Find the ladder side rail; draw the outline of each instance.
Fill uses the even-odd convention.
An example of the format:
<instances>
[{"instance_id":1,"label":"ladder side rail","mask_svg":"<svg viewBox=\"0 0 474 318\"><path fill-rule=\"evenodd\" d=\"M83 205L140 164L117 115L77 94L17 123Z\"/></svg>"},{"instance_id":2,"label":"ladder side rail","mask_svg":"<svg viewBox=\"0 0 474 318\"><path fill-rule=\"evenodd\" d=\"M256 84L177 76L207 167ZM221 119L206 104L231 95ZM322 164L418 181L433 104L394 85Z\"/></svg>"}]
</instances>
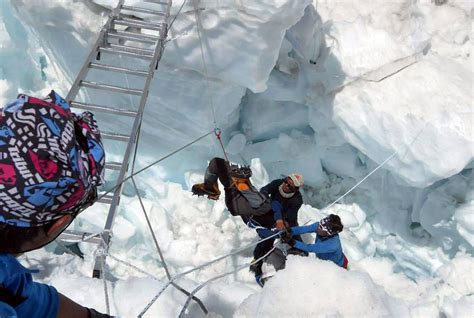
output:
<instances>
[{"instance_id":1,"label":"ladder side rail","mask_svg":"<svg viewBox=\"0 0 474 318\"><path fill-rule=\"evenodd\" d=\"M70 102L75 98L80 88L80 82L84 79L88 72L91 61L95 59L96 55L99 51L99 48L106 38L106 32L110 29L112 21L113 21L114 17L118 16L120 7L124 2L126 0L120 0L116 8L112 12L104 25L101 29L98 37L86 60L81 69L76 77L74 82L71 88L66 97L66 101Z\"/></svg>"},{"instance_id":2,"label":"ladder side rail","mask_svg":"<svg viewBox=\"0 0 474 318\"><path fill-rule=\"evenodd\" d=\"M163 38L157 41L154 54L149 67L149 73L146 79L145 85L136 116L134 121L130 138L124 156L122 167L118 176L117 183L121 185L115 190L104 229L103 236L104 248L107 249L111 238L111 233L118 208L118 207L123 186L123 181L128 170L128 167L132 153L136 144L138 133L149 92L149 88L154 75L155 65L160 61L162 50L163 40L166 36L166 32L163 33Z\"/></svg>"}]
</instances>

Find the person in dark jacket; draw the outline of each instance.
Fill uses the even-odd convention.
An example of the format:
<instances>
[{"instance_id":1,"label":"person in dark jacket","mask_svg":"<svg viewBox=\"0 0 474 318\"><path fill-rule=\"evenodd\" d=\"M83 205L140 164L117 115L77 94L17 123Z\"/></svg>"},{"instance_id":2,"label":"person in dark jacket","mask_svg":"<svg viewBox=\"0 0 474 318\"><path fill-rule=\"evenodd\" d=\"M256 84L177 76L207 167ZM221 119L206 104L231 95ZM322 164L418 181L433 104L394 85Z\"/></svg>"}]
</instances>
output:
<instances>
[{"instance_id":1,"label":"person in dark jacket","mask_svg":"<svg viewBox=\"0 0 474 318\"><path fill-rule=\"evenodd\" d=\"M0 317L82 317L108 317L78 304L57 292L54 287L32 281L31 271L22 266L14 256L41 247L53 241L73 220L79 213L92 204L97 196L97 187L103 182L105 157L99 130L92 114L87 112L78 115L71 112L69 104L53 90L46 101L25 95L19 95L17 99L0 110Z\"/></svg>"},{"instance_id":2,"label":"person in dark jacket","mask_svg":"<svg viewBox=\"0 0 474 318\"><path fill-rule=\"evenodd\" d=\"M277 179L272 181L267 185L261 188L260 192L270 199L272 210L262 216L246 217L242 217L245 223L250 226L256 228L257 232L261 238L267 238L268 229L276 228L279 232L287 227L298 226L298 212L303 202L302 196L299 189L304 183L303 175L293 173L283 179ZM255 248L253 254L255 260L261 258L271 250L275 240L274 238L260 242ZM255 273L256 278L262 274L261 268L263 261L253 262L249 269Z\"/></svg>"}]
</instances>

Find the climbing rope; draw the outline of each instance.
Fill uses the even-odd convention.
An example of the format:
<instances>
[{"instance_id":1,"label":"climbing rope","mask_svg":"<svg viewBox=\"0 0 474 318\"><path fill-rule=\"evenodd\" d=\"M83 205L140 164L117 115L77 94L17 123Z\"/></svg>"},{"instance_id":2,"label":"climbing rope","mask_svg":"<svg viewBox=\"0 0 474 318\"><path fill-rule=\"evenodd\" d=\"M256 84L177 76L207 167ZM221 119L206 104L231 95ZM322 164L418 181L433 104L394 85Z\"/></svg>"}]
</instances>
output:
<instances>
[{"instance_id":1,"label":"climbing rope","mask_svg":"<svg viewBox=\"0 0 474 318\"><path fill-rule=\"evenodd\" d=\"M137 195L148 226L152 236L162 264L165 270L168 280L171 281L171 276L167 266L163 255L157 239L148 216L137 186L133 177L131 179ZM206 315L208 311L200 299L191 296L191 298L195 300L199 305ZM170 283L180 291L189 296L189 293L185 289L178 285L173 282Z\"/></svg>"},{"instance_id":2,"label":"climbing rope","mask_svg":"<svg viewBox=\"0 0 474 318\"><path fill-rule=\"evenodd\" d=\"M208 266L221 260L231 256L239 253L251 247L255 246L261 242L274 238L279 235L282 231L260 240L247 245L243 247L237 249L229 253L216 258L184 272L178 274L173 277L168 283L163 286L160 290L146 306L140 314L141 315L145 314L146 312L160 296L166 289L173 282L181 277L198 270Z\"/></svg>"},{"instance_id":3,"label":"climbing rope","mask_svg":"<svg viewBox=\"0 0 474 318\"><path fill-rule=\"evenodd\" d=\"M180 318L184 317L184 315L191 300L194 295L210 283L216 280L226 276L237 272L241 270L259 262L266 258L269 255L282 243L278 242L269 250L269 251L259 258L249 263L246 263L241 265L237 268L233 270L216 276L204 282L199 285L193 290L192 290L185 303L179 315Z\"/></svg>"},{"instance_id":4,"label":"climbing rope","mask_svg":"<svg viewBox=\"0 0 474 318\"><path fill-rule=\"evenodd\" d=\"M170 30L174 23L176 19L180 14L183 8L187 1L188 0L184 0L177 13L174 17L170 24L169 23L168 30Z\"/></svg>"},{"instance_id":5,"label":"climbing rope","mask_svg":"<svg viewBox=\"0 0 474 318\"><path fill-rule=\"evenodd\" d=\"M102 262L101 269L102 273L104 273L102 276L104 292L105 299L106 305L106 311L107 315L110 315L110 309L109 296L107 284L107 281L105 277L105 262Z\"/></svg>"},{"instance_id":6,"label":"climbing rope","mask_svg":"<svg viewBox=\"0 0 474 318\"><path fill-rule=\"evenodd\" d=\"M171 280L171 276L163 256L162 252L155 234L148 216L141 197L137 186L133 177L131 179L138 198L147 223L147 225L150 231L156 248L161 260L164 269L169 280L170 278Z\"/></svg>"},{"instance_id":7,"label":"climbing rope","mask_svg":"<svg viewBox=\"0 0 474 318\"><path fill-rule=\"evenodd\" d=\"M120 182L110 189L102 194L96 199L95 199L93 203L97 202L99 200L108 194L114 191L119 187L125 182L129 180L133 177L141 173L157 164L162 161L168 158L181 151L195 143L210 135L215 132L212 129L211 131L199 137L185 145L164 156L148 165L141 169L137 171L132 173Z\"/></svg>"},{"instance_id":8,"label":"climbing rope","mask_svg":"<svg viewBox=\"0 0 474 318\"><path fill-rule=\"evenodd\" d=\"M427 121L425 124L415 136L411 142L400 149L395 151L382 162L355 185L347 191L341 196L339 197L333 202L321 210L319 211L323 211L327 209L328 209L341 200L361 184L374 173L378 170L393 158L397 154L402 150L406 151L402 157L403 158L404 157L409 149L413 144L419 137L426 127L428 123ZM311 221L307 221L305 224L309 223Z\"/></svg>"},{"instance_id":9,"label":"climbing rope","mask_svg":"<svg viewBox=\"0 0 474 318\"><path fill-rule=\"evenodd\" d=\"M229 160L223 144L222 141L221 137L222 131L218 128L217 127L214 131L215 135L219 142L225 157L226 161L229 162Z\"/></svg>"},{"instance_id":10,"label":"climbing rope","mask_svg":"<svg viewBox=\"0 0 474 318\"><path fill-rule=\"evenodd\" d=\"M211 109L212 110L213 122L215 129L215 133L218 140L223 151L226 161L229 162L229 160L221 139L221 130L217 127L217 123L214 104L213 97L210 88L209 77L207 65L205 60L203 47L202 40L202 22L200 18L199 12L199 8L197 6L197 1L193 2L194 6L194 11L198 36L200 48L201 58L206 81L206 87L207 93L209 97Z\"/></svg>"}]
</instances>

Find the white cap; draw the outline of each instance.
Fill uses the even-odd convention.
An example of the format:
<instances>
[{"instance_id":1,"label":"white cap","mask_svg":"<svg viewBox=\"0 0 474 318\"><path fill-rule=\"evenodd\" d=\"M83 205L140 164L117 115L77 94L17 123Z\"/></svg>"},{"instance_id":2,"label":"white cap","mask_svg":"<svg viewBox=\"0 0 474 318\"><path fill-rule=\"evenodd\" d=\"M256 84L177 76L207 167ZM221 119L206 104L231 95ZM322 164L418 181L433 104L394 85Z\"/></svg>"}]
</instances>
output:
<instances>
[{"instance_id":1,"label":"white cap","mask_svg":"<svg viewBox=\"0 0 474 318\"><path fill-rule=\"evenodd\" d=\"M294 186L299 187L300 187L304 185L304 179L302 175L297 173L293 173L287 176L293 181Z\"/></svg>"}]
</instances>

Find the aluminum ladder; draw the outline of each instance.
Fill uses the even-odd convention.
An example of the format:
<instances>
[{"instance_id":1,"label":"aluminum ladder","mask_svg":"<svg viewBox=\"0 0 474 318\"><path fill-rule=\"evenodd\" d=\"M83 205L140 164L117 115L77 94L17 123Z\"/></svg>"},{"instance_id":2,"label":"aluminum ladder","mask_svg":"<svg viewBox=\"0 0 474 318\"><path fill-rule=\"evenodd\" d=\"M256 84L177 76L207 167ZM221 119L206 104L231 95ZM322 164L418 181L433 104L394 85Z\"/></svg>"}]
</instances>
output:
<instances>
[{"instance_id":1,"label":"aluminum ladder","mask_svg":"<svg viewBox=\"0 0 474 318\"><path fill-rule=\"evenodd\" d=\"M100 250L108 251L115 219L118 209L123 188L123 182L134 159L143 115L151 83L164 49L164 44L167 36L172 0L145 0L156 9L125 5L125 0L119 0L117 7L112 11L102 29L85 62L79 72L66 98L73 108L99 113L109 117L102 122L97 120L100 127L108 121L113 124L119 116L133 119L133 123L129 134L101 130L101 134L104 141L109 140L126 144L123 160L119 162L108 161L105 165L107 182L107 171L118 171L118 177L113 183L115 188L111 195L104 196L94 204L100 203L109 205L108 215L102 232L98 234L66 230L59 236L60 240L76 242L86 242L98 244ZM143 87L134 88L128 87L128 77L125 85L117 85L109 81L125 75L129 75L144 79ZM112 101L117 94L124 96L135 96L139 101L133 109L118 107ZM105 92L106 96L98 99L104 101L101 105L78 100L82 97L87 97L88 90ZM99 278L103 276L102 269L105 262L105 254L96 257L93 273L93 277ZM105 76L105 81L97 82L89 79L92 72L97 77ZM207 314L207 309L199 298L192 296L203 311ZM122 57L130 58L131 67L121 65ZM189 297L190 293L175 283L171 284ZM145 60L143 68L137 68L136 64ZM106 159L108 155L107 145L105 146ZM136 17L137 14L145 18ZM128 45L131 41L135 45ZM164 262L161 253L160 258Z\"/></svg>"},{"instance_id":2,"label":"aluminum ladder","mask_svg":"<svg viewBox=\"0 0 474 318\"><path fill-rule=\"evenodd\" d=\"M163 45L167 35L168 23L172 1L163 1L147 0L157 6L156 10L152 9L125 5L124 0L120 0L116 8L112 11L102 29L85 62L79 72L66 98L73 108L104 114L112 121L119 116L133 117L133 123L130 134L102 131L102 138L105 143L106 139L127 143L122 162L106 162L105 170L114 170L119 172L116 182L119 186L109 195L104 196L98 202L110 205L108 214L103 231L98 235L67 230L59 238L64 240L88 242L100 244L104 251L108 249L115 218L117 213L123 186L122 182L128 172L130 163L134 153L151 82L163 52ZM106 95L102 100L108 101L118 94L138 96L139 102L135 109L128 109L107 105L107 101L100 105L76 100L82 90L104 90ZM104 82L90 81L88 77L93 69L96 76L112 79L118 78L116 73L131 75L145 79L143 87L131 88ZM137 69L117 65L117 61L121 61L122 57L127 57L131 60L135 59L146 60L148 64L148 69ZM93 277L100 277L104 256L97 258L94 268ZM151 22L133 15L138 14L154 17L158 22ZM152 48L143 48L147 44ZM129 45L130 41L136 45ZM105 148L107 159L107 146Z\"/></svg>"}]
</instances>

